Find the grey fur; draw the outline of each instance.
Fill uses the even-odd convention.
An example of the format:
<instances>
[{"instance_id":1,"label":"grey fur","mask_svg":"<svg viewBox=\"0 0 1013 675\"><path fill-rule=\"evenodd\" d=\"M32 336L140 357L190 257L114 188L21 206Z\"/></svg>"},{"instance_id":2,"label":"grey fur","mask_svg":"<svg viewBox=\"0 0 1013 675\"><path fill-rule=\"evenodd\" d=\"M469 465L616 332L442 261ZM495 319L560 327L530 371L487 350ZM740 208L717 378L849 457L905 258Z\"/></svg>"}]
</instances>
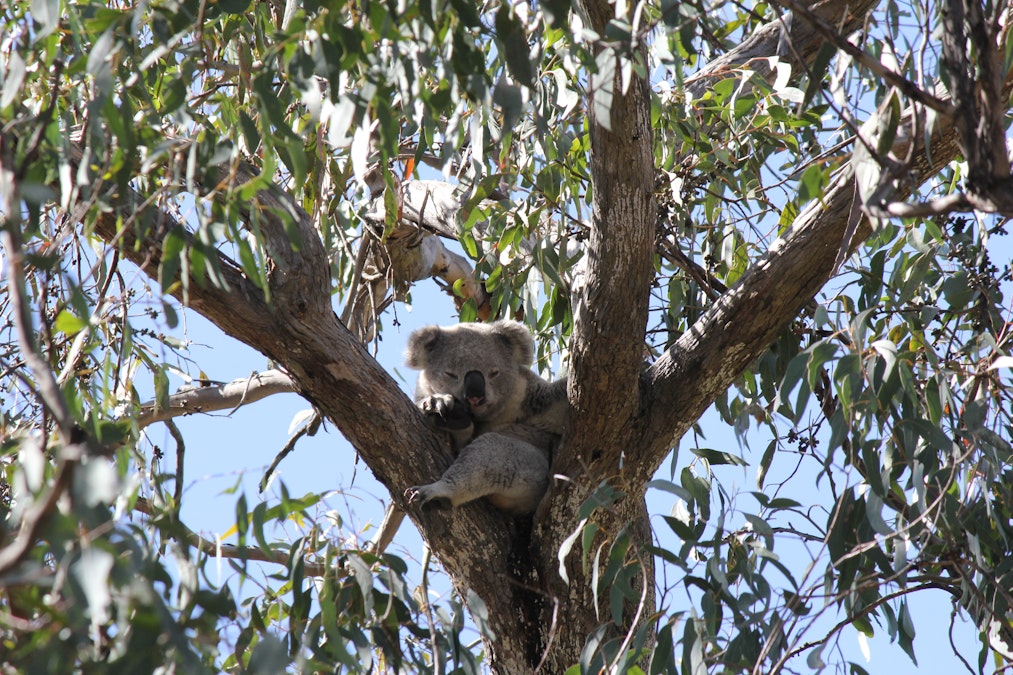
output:
<instances>
[{"instance_id":1,"label":"grey fur","mask_svg":"<svg viewBox=\"0 0 1013 675\"><path fill-rule=\"evenodd\" d=\"M461 324L449 327L427 326L410 334L406 351L406 365L420 371L414 399L433 427L450 432L459 456L436 483L408 488L405 493L411 503L425 504L431 502L455 507L484 496L500 509L515 514L533 513L548 485L550 458L562 435L568 416L565 380L548 382L530 370L534 355L534 343L530 332L519 322L504 320L486 324Z\"/></svg>"}]
</instances>

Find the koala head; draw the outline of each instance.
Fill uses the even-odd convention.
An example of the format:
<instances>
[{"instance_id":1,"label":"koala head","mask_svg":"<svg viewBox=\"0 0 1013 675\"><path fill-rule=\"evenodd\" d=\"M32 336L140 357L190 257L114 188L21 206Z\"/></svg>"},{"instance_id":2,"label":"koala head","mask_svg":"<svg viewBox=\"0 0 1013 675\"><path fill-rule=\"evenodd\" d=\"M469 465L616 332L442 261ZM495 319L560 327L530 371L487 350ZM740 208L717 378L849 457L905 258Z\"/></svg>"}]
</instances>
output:
<instances>
[{"instance_id":1,"label":"koala head","mask_svg":"<svg viewBox=\"0 0 1013 675\"><path fill-rule=\"evenodd\" d=\"M475 420L485 422L508 422L519 413L526 391L529 370L534 358L534 341L526 327L516 321L502 320L488 324L470 323L447 327L429 326L416 330L410 335L406 350L406 365L420 371L415 398L436 394L449 394L467 403Z\"/></svg>"}]
</instances>

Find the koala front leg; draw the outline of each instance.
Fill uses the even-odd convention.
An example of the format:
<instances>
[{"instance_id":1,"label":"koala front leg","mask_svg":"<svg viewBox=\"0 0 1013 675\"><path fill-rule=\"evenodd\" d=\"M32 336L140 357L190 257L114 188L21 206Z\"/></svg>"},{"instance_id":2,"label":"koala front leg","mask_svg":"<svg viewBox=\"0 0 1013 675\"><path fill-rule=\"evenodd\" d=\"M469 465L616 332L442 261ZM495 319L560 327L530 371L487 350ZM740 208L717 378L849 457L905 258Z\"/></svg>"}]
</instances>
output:
<instances>
[{"instance_id":1,"label":"koala front leg","mask_svg":"<svg viewBox=\"0 0 1013 675\"><path fill-rule=\"evenodd\" d=\"M461 448L471 439L474 433L474 427L470 408L466 402L460 400L449 394L433 394L421 398L415 403L423 413L428 424L435 429L449 432L454 439L456 448Z\"/></svg>"}]
</instances>

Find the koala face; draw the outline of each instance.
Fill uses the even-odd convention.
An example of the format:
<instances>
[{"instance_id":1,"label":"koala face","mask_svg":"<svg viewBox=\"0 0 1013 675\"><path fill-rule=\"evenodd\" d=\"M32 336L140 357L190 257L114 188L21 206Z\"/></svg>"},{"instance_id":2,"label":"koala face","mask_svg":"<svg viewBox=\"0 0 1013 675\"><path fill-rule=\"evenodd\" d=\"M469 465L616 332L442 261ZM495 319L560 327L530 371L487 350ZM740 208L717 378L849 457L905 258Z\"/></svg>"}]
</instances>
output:
<instances>
[{"instance_id":1,"label":"koala face","mask_svg":"<svg viewBox=\"0 0 1013 675\"><path fill-rule=\"evenodd\" d=\"M406 351L406 363L410 367L421 371L416 389L416 400L433 395L450 395L467 404L475 421L493 423L507 421L518 414L526 391L526 375L533 360L534 346L532 337L523 325L513 321L498 321L490 324L461 324L449 327L429 326L413 332L409 339Z\"/></svg>"}]
</instances>

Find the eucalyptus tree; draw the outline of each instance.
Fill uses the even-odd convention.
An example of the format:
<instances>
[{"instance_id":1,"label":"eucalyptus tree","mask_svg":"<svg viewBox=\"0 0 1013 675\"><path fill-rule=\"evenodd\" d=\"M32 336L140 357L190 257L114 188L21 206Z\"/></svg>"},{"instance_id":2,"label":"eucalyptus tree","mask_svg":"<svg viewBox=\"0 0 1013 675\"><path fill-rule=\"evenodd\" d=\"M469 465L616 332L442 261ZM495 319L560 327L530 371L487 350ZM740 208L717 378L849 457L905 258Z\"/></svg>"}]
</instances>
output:
<instances>
[{"instance_id":1,"label":"eucalyptus tree","mask_svg":"<svg viewBox=\"0 0 1013 675\"><path fill-rule=\"evenodd\" d=\"M434 0L347 3L243 2L64 3L38 0L4 7L0 101L4 276L0 624L6 667L35 672L95 671L396 670L447 672L782 672L805 654L818 667L846 626L870 635L878 622L912 655L915 623L907 604L911 594L941 590L982 635L979 660L1013 658L1011 520L1010 264L1001 254L1009 213L1010 12L1006 2L685 2L475 3ZM353 546L334 537L317 511L321 495L236 503L235 546L208 541L180 517L184 439L173 422L178 415L269 403L271 394L296 391L316 409L285 451L329 419L387 491L393 522L406 507L404 488L433 480L452 459L447 439L431 429L368 347L392 325L392 307L432 278L465 321L520 317L537 333L539 368L565 367L571 413L547 494L531 520L514 520L481 502L451 511L406 509L455 589L455 599L433 607L403 561L378 546ZM197 313L272 360L274 368L228 383L212 383L193 362L188 387L171 392L169 373L187 361L186 346L166 334L183 313ZM254 560L276 570L266 588L240 602L203 572L217 558L243 577ZM700 447L698 421L710 407L742 441L743 453ZM748 466L756 489L735 489L721 465ZM169 425L177 457L146 439L152 424ZM648 489L667 496L672 511L653 515L644 502ZM294 541L276 535L278 520L307 525ZM479 647L461 638L464 612L483 636ZM812 491L798 476L814 476L822 501L802 502Z\"/></svg>"}]
</instances>

